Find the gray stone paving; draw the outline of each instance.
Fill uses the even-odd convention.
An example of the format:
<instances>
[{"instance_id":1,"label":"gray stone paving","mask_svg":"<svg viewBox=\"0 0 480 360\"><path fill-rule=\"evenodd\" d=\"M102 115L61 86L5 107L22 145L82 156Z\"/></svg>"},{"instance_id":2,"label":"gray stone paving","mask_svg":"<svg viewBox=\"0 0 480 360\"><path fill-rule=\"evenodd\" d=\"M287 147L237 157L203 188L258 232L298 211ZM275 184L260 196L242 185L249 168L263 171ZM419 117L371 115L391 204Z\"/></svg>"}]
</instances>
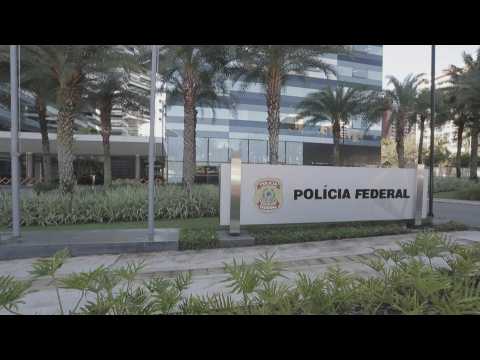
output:
<instances>
[{"instance_id":1,"label":"gray stone paving","mask_svg":"<svg viewBox=\"0 0 480 360\"><path fill-rule=\"evenodd\" d=\"M363 276L374 275L373 271L361 262L372 256L373 251L377 249L398 249L397 242L413 240L416 234L399 235L368 238L349 239L274 246L263 246L195 251L168 251L156 253L94 256L70 258L59 272L60 277L75 272L91 270L101 265L116 267L135 261L145 261L145 267L140 275L141 279L157 276L172 277L180 272L192 271L193 283L186 293L190 294L205 295L227 290L223 281L226 277L223 268L225 262L231 262L233 258L250 263L261 254L267 251L276 253L276 260L281 262L286 269L286 282L292 282L298 272L303 272L309 275L318 275L324 273L330 266L338 266L344 270ZM25 297L25 304L20 307L21 313L36 314L49 314L58 313L54 289L49 285L48 281L40 279L34 283L35 292ZM0 275L11 275L19 279L27 279L30 268L35 259L26 259L22 260L0 261ZM454 241L465 244L480 242L480 231L461 231L447 234ZM61 289L62 300L64 298L66 310L71 309L78 298L78 293Z\"/></svg>"}]
</instances>

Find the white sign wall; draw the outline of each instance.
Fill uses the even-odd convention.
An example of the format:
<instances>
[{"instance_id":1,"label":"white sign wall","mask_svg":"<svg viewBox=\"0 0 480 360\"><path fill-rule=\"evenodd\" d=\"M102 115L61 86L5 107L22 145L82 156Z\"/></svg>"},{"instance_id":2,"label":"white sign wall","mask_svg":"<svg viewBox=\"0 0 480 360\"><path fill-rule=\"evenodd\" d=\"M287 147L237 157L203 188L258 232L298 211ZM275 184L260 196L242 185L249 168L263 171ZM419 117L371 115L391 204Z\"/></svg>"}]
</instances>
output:
<instances>
[{"instance_id":1,"label":"white sign wall","mask_svg":"<svg viewBox=\"0 0 480 360\"><path fill-rule=\"evenodd\" d=\"M240 220L242 225L267 224L358 221L385 220L406 220L415 218L416 198L416 169L397 169L334 167L242 164ZM220 183L220 224L226 226L230 221L230 164L223 164L221 168ZM428 175L425 170L422 217L427 216L427 203Z\"/></svg>"}]
</instances>

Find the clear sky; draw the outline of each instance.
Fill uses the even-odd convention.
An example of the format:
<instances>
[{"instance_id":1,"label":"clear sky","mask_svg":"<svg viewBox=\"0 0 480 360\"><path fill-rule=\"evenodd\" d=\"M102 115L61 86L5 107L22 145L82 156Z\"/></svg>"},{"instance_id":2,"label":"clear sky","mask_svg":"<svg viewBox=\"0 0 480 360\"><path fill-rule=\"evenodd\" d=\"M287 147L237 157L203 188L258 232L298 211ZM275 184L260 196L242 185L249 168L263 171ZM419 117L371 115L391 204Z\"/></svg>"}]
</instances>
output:
<instances>
[{"instance_id":1,"label":"clear sky","mask_svg":"<svg viewBox=\"0 0 480 360\"><path fill-rule=\"evenodd\" d=\"M431 45L384 45L383 64L384 87L387 87L386 76L393 75L401 80L410 73L418 74L419 73L426 73L428 78L430 78L431 68ZM474 54L480 45L436 45L436 70L437 76L441 75L442 71L452 64L459 66L463 65L462 56L463 51Z\"/></svg>"}]
</instances>

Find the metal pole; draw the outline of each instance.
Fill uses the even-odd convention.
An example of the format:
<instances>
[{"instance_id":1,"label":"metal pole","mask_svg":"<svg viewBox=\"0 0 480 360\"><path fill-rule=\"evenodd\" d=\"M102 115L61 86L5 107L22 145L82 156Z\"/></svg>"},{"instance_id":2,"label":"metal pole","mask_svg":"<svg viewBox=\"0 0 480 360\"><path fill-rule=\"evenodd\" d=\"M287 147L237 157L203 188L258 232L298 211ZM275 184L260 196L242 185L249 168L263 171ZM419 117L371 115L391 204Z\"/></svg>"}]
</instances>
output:
<instances>
[{"instance_id":1,"label":"metal pole","mask_svg":"<svg viewBox=\"0 0 480 360\"><path fill-rule=\"evenodd\" d=\"M230 235L235 236L240 235L240 213L241 191L241 154L239 149L235 149L232 153L231 158L231 189L230 212L230 229L229 231Z\"/></svg>"},{"instance_id":2,"label":"metal pole","mask_svg":"<svg viewBox=\"0 0 480 360\"><path fill-rule=\"evenodd\" d=\"M20 237L20 199L19 168L19 148L18 144L19 116L19 105L18 62L18 55L19 45L10 45L10 74L11 96L11 181L12 203L12 233L13 237Z\"/></svg>"},{"instance_id":3,"label":"metal pole","mask_svg":"<svg viewBox=\"0 0 480 360\"><path fill-rule=\"evenodd\" d=\"M428 218L434 218L433 209L433 203L434 163L434 139L435 117L435 111L436 107L435 100L435 66L436 60L435 45L432 45L431 52L431 104L430 139L430 157L429 180L429 201Z\"/></svg>"},{"instance_id":4,"label":"metal pole","mask_svg":"<svg viewBox=\"0 0 480 360\"><path fill-rule=\"evenodd\" d=\"M152 57L151 80L150 109L150 123L149 146L149 160L148 183L148 234L149 240L153 240L155 231L154 208L154 200L155 182L154 175L155 153L155 114L156 92L157 68L158 52L157 45L152 45Z\"/></svg>"}]
</instances>

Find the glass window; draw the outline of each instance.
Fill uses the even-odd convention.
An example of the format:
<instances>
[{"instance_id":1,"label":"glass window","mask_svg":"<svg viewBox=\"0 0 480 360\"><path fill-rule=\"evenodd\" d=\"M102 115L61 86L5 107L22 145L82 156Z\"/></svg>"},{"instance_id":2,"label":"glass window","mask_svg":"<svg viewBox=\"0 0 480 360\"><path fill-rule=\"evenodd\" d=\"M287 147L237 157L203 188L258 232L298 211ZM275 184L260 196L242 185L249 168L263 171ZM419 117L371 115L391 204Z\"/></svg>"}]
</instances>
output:
<instances>
[{"instance_id":1,"label":"glass window","mask_svg":"<svg viewBox=\"0 0 480 360\"><path fill-rule=\"evenodd\" d=\"M196 162L198 163L207 162L208 160L208 139L206 138L197 138L196 141Z\"/></svg>"},{"instance_id":2,"label":"glass window","mask_svg":"<svg viewBox=\"0 0 480 360\"><path fill-rule=\"evenodd\" d=\"M352 77L352 73L353 69L349 67L338 66L338 73L340 76L351 77Z\"/></svg>"},{"instance_id":3,"label":"glass window","mask_svg":"<svg viewBox=\"0 0 480 360\"><path fill-rule=\"evenodd\" d=\"M183 162L173 162L169 161L168 164L168 182L173 183L180 183L182 182L183 174Z\"/></svg>"},{"instance_id":4,"label":"glass window","mask_svg":"<svg viewBox=\"0 0 480 360\"><path fill-rule=\"evenodd\" d=\"M382 81L382 72L368 70L368 79L380 81Z\"/></svg>"},{"instance_id":5,"label":"glass window","mask_svg":"<svg viewBox=\"0 0 480 360\"><path fill-rule=\"evenodd\" d=\"M249 143L249 157L250 163L266 163L268 162L268 158L267 141L259 140L250 140Z\"/></svg>"},{"instance_id":6,"label":"glass window","mask_svg":"<svg viewBox=\"0 0 480 360\"><path fill-rule=\"evenodd\" d=\"M230 150L229 161L231 158L231 154L234 149L240 149L241 157L241 161L245 163L248 163L248 140L247 140L230 139Z\"/></svg>"},{"instance_id":7,"label":"glass window","mask_svg":"<svg viewBox=\"0 0 480 360\"><path fill-rule=\"evenodd\" d=\"M352 77L365 79L368 78L368 71L363 69L353 69L352 73Z\"/></svg>"},{"instance_id":8,"label":"glass window","mask_svg":"<svg viewBox=\"0 0 480 360\"><path fill-rule=\"evenodd\" d=\"M286 147L286 160L287 164L298 165L302 165L303 163L303 143L295 142L287 142Z\"/></svg>"},{"instance_id":9,"label":"glass window","mask_svg":"<svg viewBox=\"0 0 480 360\"><path fill-rule=\"evenodd\" d=\"M216 162L223 163L229 161L229 139L217 139L211 138L209 142L209 162L211 163Z\"/></svg>"},{"instance_id":10,"label":"glass window","mask_svg":"<svg viewBox=\"0 0 480 360\"><path fill-rule=\"evenodd\" d=\"M383 47L381 46L377 46L369 45L368 48L368 52L371 54L375 55L382 56L383 52Z\"/></svg>"},{"instance_id":11,"label":"glass window","mask_svg":"<svg viewBox=\"0 0 480 360\"><path fill-rule=\"evenodd\" d=\"M280 141L279 143L278 158L279 162L283 164L285 163L285 153L286 149L285 148L286 146L284 141Z\"/></svg>"},{"instance_id":12,"label":"glass window","mask_svg":"<svg viewBox=\"0 0 480 360\"><path fill-rule=\"evenodd\" d=\"M361 52L367 52L369 47L368 45L353 45L353 50Z\"/></svg>"},{"instance_id":13,"label":"glass window","mask_svg":"<svg viewBox=\"0 0 480 360\"><path fill-rule=\"evenodd\" d=\"M183 161L183 137L169 137L168 140L168 151L167 155L169 160L178 161Z\"/></svg>"}]
</instances>

